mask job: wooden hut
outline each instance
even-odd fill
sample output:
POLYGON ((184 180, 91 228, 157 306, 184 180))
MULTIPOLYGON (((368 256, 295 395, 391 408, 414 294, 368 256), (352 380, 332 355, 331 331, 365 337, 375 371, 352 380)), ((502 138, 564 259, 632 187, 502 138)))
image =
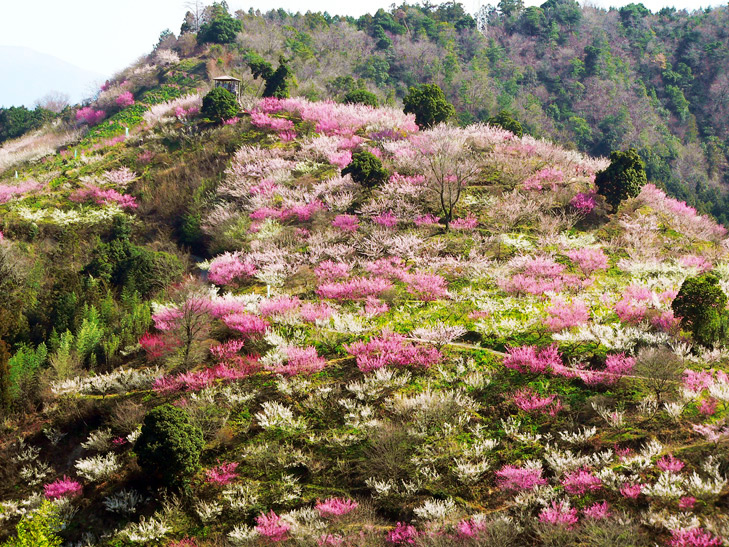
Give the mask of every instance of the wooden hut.
POLYGON ((240 100, 241 88, 241 80, 231 76, 226 75, 213 78, 215 88, 216 87, 222 87, 235 95, 236 99, 240 100))

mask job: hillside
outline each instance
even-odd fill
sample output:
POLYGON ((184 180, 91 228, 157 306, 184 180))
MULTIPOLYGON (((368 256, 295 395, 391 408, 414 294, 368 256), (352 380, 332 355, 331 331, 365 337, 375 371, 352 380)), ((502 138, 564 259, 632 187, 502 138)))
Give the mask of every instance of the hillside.
POLYGON ((249 82, 251 91, 258 90, 258 83, 251 80, 245 57, 254 53, 275 64, 281 54, 285 55, 299 83, 296 93, 312 100, 339 99, 360 80, 383 100, 394 105, 406 94, 408 87, 419 83, 437 83, 455 106, 460 124, 484 121, 505 109, 511 111, 528 133, 592 155, 607 156, 613 150, 637 147, 648 168, 649 179, 666 187, 671 195, 726 223, 729 110, 729 46, 726 30, 729 25, 729 8, 725 6, 688 13, 667 8, 653 14, 638 3, 610 11, 580 6, 573 0, 551 0, 538 7, 523 8, 522 1, 492 2, 501 7, 470 15, 457 3, 426 7, 405 4, 356 19, 316 13, 236 12, 243 28, 229 54, 217 54, 215 71, 231 73, 249 82))
MULTIPOLYGON (((237 115, 217 122, 200 113, 210 78, 243 62, 225 46, 205 45, 175 52, 161 44, 151 55, 109 81, 93 102, 67 110, 50 123, 0 147, 0 470, 0 526, 3 540, 35 531, 52 545, 291 545, 716 546, 729 544, 727 291, 729 287, 726 229, 651 183, 613 209, 596 190, 595 178, 610 162, 553 143, 481 123, 420 128, 402 109, 291 98, 261 98, 248 87, 237 115), (680 289, 693 281, 712 285, 695 307, 694 324, 676 315, 680 289)), ((298 74, 299 88, 316 81, 298 74)))

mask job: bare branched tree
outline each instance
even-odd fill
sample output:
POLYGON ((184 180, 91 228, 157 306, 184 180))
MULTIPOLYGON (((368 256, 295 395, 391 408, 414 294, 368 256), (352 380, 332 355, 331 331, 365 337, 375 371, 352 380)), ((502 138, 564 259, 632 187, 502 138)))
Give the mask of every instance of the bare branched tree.
POLYGON ((45 109, 59 114, 64 108, 70 104, 70 98, 68 94, 56 91, 52 91, 36 101, 35 105, 45 109))
POLYGON ((460 132, 445 125, 441 125, 425 133, 421 143, 420 150, 427 178, 427 184, 431 195, 441 211, 447 231, 452 220, 455 208, 468 184, 475 180, 480 170, 480 164, 477 154, 473 149, 465 136, 460 132))

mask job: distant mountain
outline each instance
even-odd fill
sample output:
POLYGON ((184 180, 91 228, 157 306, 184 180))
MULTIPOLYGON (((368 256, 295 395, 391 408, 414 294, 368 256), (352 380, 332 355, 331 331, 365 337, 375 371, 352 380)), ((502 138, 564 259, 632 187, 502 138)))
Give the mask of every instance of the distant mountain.
POLYGON ((7 46, 0 46, 0 79, 3 83, 0 87, 0 106, 4 107, 25 105, 31 107, 35 101, 51 91, 59 91, 69 95, 71 102, 78 102, 92 93, 94 83, 106 79, 104 75, 75 66, 54 56, 41 53, 25 47, 7 46))

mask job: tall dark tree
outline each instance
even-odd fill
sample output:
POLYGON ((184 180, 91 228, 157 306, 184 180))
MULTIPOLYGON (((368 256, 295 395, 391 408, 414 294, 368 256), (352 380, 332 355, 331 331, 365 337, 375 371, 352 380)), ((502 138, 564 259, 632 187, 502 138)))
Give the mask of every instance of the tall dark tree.
POLYGON ((624 152, 615 151, 610 154, 611 164, 604 170, 596 173, 595 182, 598 192, 605 197, 608 203, 615 208, 625 199, 637 196, 642 188, 647 182, 645 170, 645 165, 635 149, 630 149, 624 152))
POLYGON ((140 435, 135 444, 134 448, 140 466, 150 477, 160 479, 165 485, 176 486, 183 484, 200 468, 199 460, 204 444, 202 432, 191 423, 186 413, 182 409, 168 404, 155 407, 145 416, 140 435))
POLYGON ((439 123, 443 122, 455 114, 455 110, 452 104, 447 101, 441 88, 435 84, 422 84, 414 87, 410 87, 408 93, 404 99, 404 112, 415 114, 415 121, 422 128, 428 128, 439 123))

